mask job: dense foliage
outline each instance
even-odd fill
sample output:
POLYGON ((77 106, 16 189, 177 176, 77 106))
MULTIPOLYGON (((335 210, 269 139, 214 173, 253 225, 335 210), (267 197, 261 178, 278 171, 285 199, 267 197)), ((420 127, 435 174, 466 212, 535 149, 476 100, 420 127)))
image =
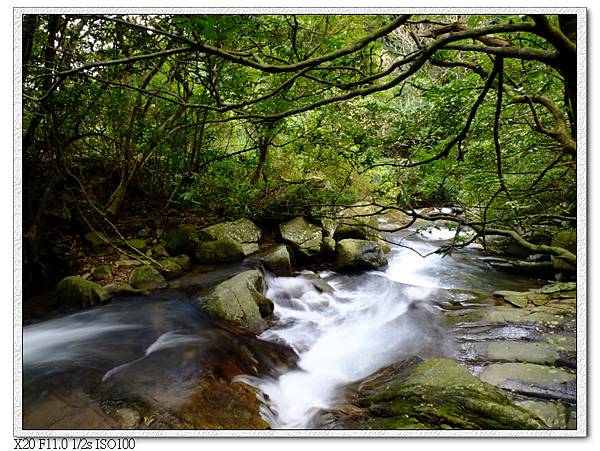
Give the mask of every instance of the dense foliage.
POLYGON ((23 198, 25 235, 34 254, 52 226, 90 228, 94 223, 146 210, 195 209, 224 216, 266 218, 305 211, 317 215, 334 207, 366 200, 401 208, 453 205, 469 213, 467 222, 481 232, 524 236, 533 231, 551 234, 552 230, 572 226, 575 217, 576 53, 574 16, 550 16, 229 15, 215 16, 135 15, 24 15, 23 19, 23 198))

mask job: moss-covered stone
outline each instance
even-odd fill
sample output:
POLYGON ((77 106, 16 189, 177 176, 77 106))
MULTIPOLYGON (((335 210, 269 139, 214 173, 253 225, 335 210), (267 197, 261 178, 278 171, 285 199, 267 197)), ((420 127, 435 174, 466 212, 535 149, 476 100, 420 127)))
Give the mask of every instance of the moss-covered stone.
POLYGON ((88 233, 84 235, 86 242, 95 250, 93 251, 99 252, 104 251, 108 249, 110 245, 109 239, 102 232, 94 231, 88 233))
POLYGON ((147 246, 146 240, 142 239, 132 239, 127 241, 127 244, 133 248, 139 251, 143 251, 147 246))
MULTIPOLYGON (((570 229, 557 232, 552 239, 552 246, 561 247, 569 251, 574 254, 576 254, 577 248, 577 244, 576 229, 570 229)), ((552 256, 552 261, 555 269, 561 271, 572 272, 576 271, 576 267, 559 258, 552 256)))
POLYGON ((165 238, 165 247, 169 254, 173 256, 184 254, 191 256, 193 255, 199 241, 198 234, 195 226, 186 224, 184 224, 169 232, 165 238))
POLYGON ((184 271, 178 260, 174 257, 168 257, 170 258, 165 258, 158 261, 162 267, 158 271, 167 279, 171 279, 183 275, 184 271))
POLYGON ((112 276, 111 269, 109 265, 103 265, 96 267, 92 272, 92 278, 95 280, 104 280, 112 276))
POLYGON ((245 255, 242 246, 240 242, 227 237, 222 239, 211 241, 205 241, 198 243, 195 253, 196 260, 200 263, 207 264, 214 264, 232 262, 238 261, 244 259, 245 255))
POLYGON ((129 279, 129 284, 136 288, 144 290, 153 290, 158 288, 162 288, 166 286, 166 279, 154 268, 148 265, 144 265, 134 269, 130 274, 129 279))
POLYGON ((524 400, 522 401, 515 401, 515 404, 527 410, 540 419, 551 429, 566 429, 567 426, 566 421, 566 409, 562 403, 550 401, 544 401, 524 400))
POLYGON ((357 392, 354 397, 356 405, 363 410, 363 414, 340 418, 333 422, 333 427, 340 428, 356 427, 364 428, 410 429, 417 428, 440 429, 537 429, 547 426, 527 410, 512 403, 503 391, 470 374, 466 369, 455 362, 447 359, 433 359, 424 362, 405 366, 385 368, 374 375, 359 383, 357 392))
POLYGON ((262 293, 264 288, 262 274, 257 270, 249 270, 236 275, 201 293, 198 297, 198 301, 208 313, 218 318, 234 322, 251 329, 262 331, 267 326, 261 315, 261 309, 265 316, 272 312, 272 304, 262 293))
POLYGON ((292 270, 290 253, 286 245, 280 245, 268 251, 257 257, 258 260, 263 263, 264 267, 269 271, 278 276, 282 276, 287 277, 292 275, 292 270))
POLYGON ((212 241, 227 238, 234 240, 247 245, 245 249, 249 254, 258 251, 258 246, 256 243, 262 238, 262 232, 260 228, 256 226, 253 222, 245 218, 234 221, 219 223, 200 230, 199 235, 200 240, 205 241, 212 241))
POLYGON ((336 266, 338 269, 349 270, 372 269, 387 265, 387 260, 384 255, 379 243, 373 241, 369 241, 354 239, 343 239, 336 244, 336 266))
POLYGON ((326 254, 331 255, 335 254, 336 243, 335 239, 331 237, 324 237, 323 240, 323 250, 326 254))
POLYGON ((59 302, 69 305, 84 307, 88 307, 100 304, 106 302, 110 299, 110 294, 104 290, 101 286, 91 281, 85 279, 79 276, 67 276, 57 286, 57 295, 59 302))
POLYGON ((124 282, 120 282, 116 281, 118 282, 113 282, 104 286, 103 289, 110 294, 127 295, 137 295, 143 293, 143 290, 138 289, 134 288, 129 284, 124 282))
POLYGON ((284 241, 292 246, 295 251, 301 256, 306 257, 312 257, 318 254, 321 250, 323 240, 322 229, 318 226, 309 222, 303 217, 297 217, 287 222, 280 224, 279 228, 281 236, 284 241))

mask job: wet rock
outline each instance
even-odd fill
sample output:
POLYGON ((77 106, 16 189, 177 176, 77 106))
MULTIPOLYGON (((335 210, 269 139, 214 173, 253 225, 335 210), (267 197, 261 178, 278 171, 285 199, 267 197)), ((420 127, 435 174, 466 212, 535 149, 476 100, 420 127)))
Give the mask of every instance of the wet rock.
POLYGON ((109 265, 103 265, 96 267, 92 272, 92 278, 95 280, 104 280, 112 276, 111 269, 109 265))
POLYGON ((310 257, 317 255, 321 250, 323 239, 322 231, 320 227, 307 221, 304 217, 297 217, 287 222, 280 224, 279 228, 282 239, 293 247, 301 256, 310 257))
POLYGON ((240 242, 227 237, 218 240, 210 241, 205 241, 198 243, 195 253, 196 260, 200 263, 207 264, 214 264, 232 262, 242 260, 245 256, 242 246, 240 242))
POLYGON ((247 328, 261 331, 265 329, 266 324, 260 311, 266 316, 272 312, 273 304, 263 295, 264 283, 262 275, 259 270, 249 270, 236 275, 201 293, 197 299, 207 312, 216 317, 237 323, 247 328))
POLYGON ((327 428, 388 429, 542 429, 545 425, 526 410, 512 403, 503 391, 470 374, 464 367, 449 359, 433 359, 420 363, 416 360, 384 368, 368 378, 355 385, 355 392, 352 397, 354 406, 359 408, 349 414, 332 412, 327 428))
POLYGON ((203 229, 199 231, 199 239, 203 241, 213 241, 226 239, 230 239, 240 243, 245 256, 255 253, 259 250, 258 241, 262 238, 262 233, 261 229, 248 219, 243 218, 236 221, 219 223, 203 229))
POLYGON ((567 426, 566 421, 566 410, 563 404, 556 402, 550 402, 527 400, 522 401, 516 401, 515 404, 527 410, 544 422, 549 429, 566 429, 567 426))
POLYGON ((487 358, 491 360, 496 360, 544 364, 554 364, 560 357, 559 352, 556 347, 548 343, 532 342, 500 341, 487 343, 487 358))
POLYGON ((371 241, 377 241, 381 239, 379 231, 379 222, 375 214, 379 208, 373 205, 355 205, 339 212, 340 219, 337 227, 332 237, 338 241, 344 239, 357 239, 371 241))
POLYGON ((143 293, 143 290, 137 289, 133 287, 129 284, 124 282, 120 282, 116 281, 118 282, 113 282, 104 286, 104 290, 110 294, 127 295, 137 295, 143 293))
POLYGON ((520 308, 526 307, 529 301, 528 300, 527 296, 506 295, 505 297, 504 295, 504 300, 517 307, 522 307, 520 308))
POLYGON ((345 239, 338 242, 336 246, 336 267, 339 269, 349 270, 372 269, 387 265, 387 260, 384 255, 381 247, 379 243, 373 241, 369 241, 353 239, 345 239))
POLYGON ((576 375, 563 369, 528 363, 495 363, 486 366, 480 375, 482 380, 507 390, 513 391, 524 395, 563 400, 575 403, 576 375))
POLYGON ((129 279, 129 284, 136 288, 144 290, 153 290, 159 288, 163 288, 167 286, 166 279, 155 269, 148 265, 144 265, 134 269, 130 274, 129 279))
POLYGON ((266 252, 256 258, 264 265, 267 270, 278 276, 288 277, 293 275, 291 263, 290 252, 286 245, 280 245, 275 248, 266 252))
POLYGON ((69 305, 84 307, 88 307, 100 304, 106 302, 110 299, 110 294, 99 285, 80 276, 67 276, 57 286, 57 295, 59 302, 69 305))
POLYGON ((133 408, 128 407, 125 407, 117 409, 117 410, 113 413, 122 429, 132 429, 137 427, 142 421, 142 417, 139 411, 133 408))
POLYGON ((185 254, 191 256, 193 256, 199 240, 197 231, 195 226, 187 224, 185 224, 178 227, 167 234, 165 238, 165 248, 169 253, 171 255, 178 255, 185 254))
POLYGON ((242 382, 229 382, 219 379, 206 378, 200 382, 191 398, 176 410, 177 416, 189 424, 194 429, 269 429, 269 424, 260 416, 261 404, 257 396, 258 390, 242 382))

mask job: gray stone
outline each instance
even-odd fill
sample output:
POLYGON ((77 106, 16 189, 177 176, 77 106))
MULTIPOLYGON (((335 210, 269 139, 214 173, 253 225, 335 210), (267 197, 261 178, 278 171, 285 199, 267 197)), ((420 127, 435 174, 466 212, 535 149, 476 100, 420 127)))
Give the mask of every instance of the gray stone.
POLYGON ((516 401, 515 404, 527 410, 539 418, 551 429, 566 429, 567 425, 566 418, 566 410, 563 404, 556 402, 548 401, 550 402, 541 401, 525 400, 523 401, 516 401))
POLYGON ((320 227, 307 221, 304 217, 297 217, 287 222, 280 224, 279 228, 282 239, 293 247, 301 256, 310 257, 317 255, 321 250, 323 239, 322 231, 320 227))
POLYGON ((222 239, 211 241, 205 241, 198 243, 195 253, 196 260, 200 263, 207 264, 214 264, 232 262, 238 261, 244 259, 245 255, 242 246, 240 242, 227 237, 222 239))
POLYGON ((261 261, 266 269, 276 275, 279 276, 289 277, 293 274, 292 270, 290 254, 286 245, 280 245, 272 250, 268 251, 261 256, 257 257, 259 261, 261 261))
POLYGON ((555 346, 547 343, 533 342, 499 341, 487 343, 487 357, 492 360, 515 361, 519 362, 543 364, 554 364, 559 358, 559 353, 555 346))
POLYGON ((197 299, 207 312, 216 317, 237 323, 244 327, 260 331, 266 329, 266 323, 261 316, 266 316, 272 312, 272 303, 262 294, 264 285, 262 274, 257 270, 249 270, 236 275, 201 293, 197 299))
POLYGON ((373 241, 369 241, 353 239, 345 239, 338 242, 336 246, 336 267, 339 269, 349 270, 372 269, 387 265, 387 260, 384 255, 379 243, 373 241))
POLYGON ((210 241, 219 240, 225 238, 230 238, 241 243, 255 243, 261 240, 262 234, 261 229, 248 219, 243 218, 236 221, 226 222, 216 224, 200 230, 199 233, 199 238, 204 241, 210 241))
MULTIPOLYGON (((577 244, 576 229, 569 229, 557 232, 552 238, 552 246, 564 248, 574 254, 576 254, 577 248, 577 244)), ((556 270, 560 271, 571 272, 571 273, 576 271, 576 267, 559 258, 552 256, 552 262, 556 270)))

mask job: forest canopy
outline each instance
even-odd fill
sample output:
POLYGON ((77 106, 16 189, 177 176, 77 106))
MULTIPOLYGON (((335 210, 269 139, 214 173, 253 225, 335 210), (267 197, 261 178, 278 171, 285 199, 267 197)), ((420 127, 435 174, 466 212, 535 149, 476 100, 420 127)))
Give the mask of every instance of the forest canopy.
POLYGON ((146 212, 195 211, 227 218, 248 217, 261 223, 298 214, 327 218, 341 208, 361 202, 404 212, 416 218, 451 221, 459 228, 469 227, 479 235, 506 235, 533 252, 552 255, 574 264, 574 253, 538 238, 575 226, 576 216, 577 57, 575 16, 511 15, 64 15, 22 15, 23 148, 23 206, 26 265, 42 269, 52 260, 44 255, 56 234, 82 229, 115 228, 129 216, 146 212), (449 207, 453 213, 418 213, 417 208, 449 207))

